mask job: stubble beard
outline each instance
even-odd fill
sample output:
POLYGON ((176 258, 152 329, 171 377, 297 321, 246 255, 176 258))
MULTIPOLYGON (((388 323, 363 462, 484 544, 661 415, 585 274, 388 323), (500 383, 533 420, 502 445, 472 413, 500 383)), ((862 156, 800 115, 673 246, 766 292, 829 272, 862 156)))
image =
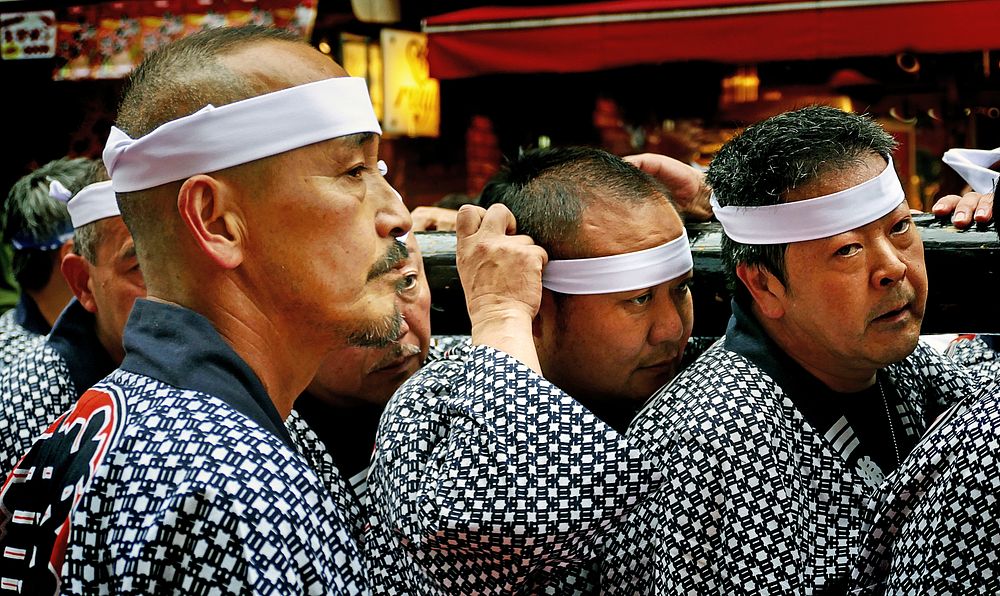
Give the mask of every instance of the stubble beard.
POLYGON ((393 313, 377 319, 368 321, 365 325, 351 333, 348 338, 348 344, 355 347, 376 348, 383 348, 389 346, 399 338, 402 327, 403 317, 399 307, 395 305, 393 313))

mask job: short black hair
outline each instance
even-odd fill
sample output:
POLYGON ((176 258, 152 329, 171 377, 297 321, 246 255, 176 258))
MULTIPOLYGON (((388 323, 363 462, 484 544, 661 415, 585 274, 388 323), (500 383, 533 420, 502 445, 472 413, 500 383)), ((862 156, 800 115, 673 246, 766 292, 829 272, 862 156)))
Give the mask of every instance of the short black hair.
MULTIPOLYGON (((835 170, 858 165, 866 157, 876 154, 888 160, 896 146, 895 140, 868 116, 851 113, 827 106, 811 106, 774 116, 751 126, 725 144, 711 162, 707 175, 707 181, 721 206, 763 206, 784 203, 784 194, 835 170)), ((735 274, 739 263, 762 266, 786 285, 785 254, 787 244, 749 245, 736 242, 724 235, 722 239, 723 268, 737 299, 748 300, 750 295, 735 274)))
POLYGON ((518 232, 529 236, 548 253, 550 259, 580 258, 588 256, 586 246, 582 246, 578 237, 582 214, 591 205, 609 201, 639 204, 660 200, 672 200, 669 191, 652 177, 621 158, 599 149, 587 147, 555 147, 524 151, 517 157, 508 161, 497 174, 487 182, 479 198, 479 205, 485 208, 497 203, 507 206, 516 219, 518 232))
POLYGON ((50 196, 50 186, 53 181, 59 182, 74 194, 88 184, 94 161, 88 158, 62 158, 49 162, 21 178, 11 187, 4 205, 3 230, 3 241, 9 243, 15 241, 27 245, 23 248, 14 250, 12 264, 15 279, 23 290, 38 291, 48 284, 56 263, 57 250, 39 248, 38 245, 56 238, 72 229, 70 217, 64 202, 50 196))

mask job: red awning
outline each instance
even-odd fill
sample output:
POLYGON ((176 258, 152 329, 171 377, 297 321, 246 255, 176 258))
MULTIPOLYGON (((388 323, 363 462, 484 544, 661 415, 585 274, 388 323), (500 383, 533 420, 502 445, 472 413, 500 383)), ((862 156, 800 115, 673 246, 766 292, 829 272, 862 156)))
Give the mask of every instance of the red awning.
POLYGON ((480 7, 426 18, 423 29, 428 34, 431 75, 442 79, 466 77, 492 73, 531 72, 577 72, 682 60, 708 60, 735 63, 893 54, 902 51, 927 52, 953 52, 1000 48, 996 25, 1000 16, 1000 0, 836 0, 747 2, 739 0, 622 0, 571 5, 480 7))

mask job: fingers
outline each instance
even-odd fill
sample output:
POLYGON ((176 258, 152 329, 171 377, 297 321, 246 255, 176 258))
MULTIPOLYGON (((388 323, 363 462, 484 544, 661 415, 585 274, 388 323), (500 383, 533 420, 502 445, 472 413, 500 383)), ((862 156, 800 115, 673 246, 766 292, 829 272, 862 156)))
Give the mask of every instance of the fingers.
POLYGON ((623 157, 623 160, 646 172, 652 174, 650 170, 654 168, 654 162, 657 156, 657 155, 649 153, 645 153, 641 154, 631 155, 623 157))
POLYGON ((516 233, 516 221, 513 215, 505 205, 497 203, 490 206, 482 220, 480 227, 481 231, 494 233, 511 235, 516 233))
POLYGON ((956 195, 948 195, 938 200, 931 209, 936 216, 942 217, 952 213, 951 221, 957 227, 968 227, 973 221, 986 222, 992 218, 993 212, 993 195, 970 192, 960 197, 956 195))
POLYGON ((470 236, 478 231, 485 216, 487 211, 481 207, 474 205, 463 205, 459 210, 456 219, 456 236, 460 239, 470 236))
POLYGON ((435 208, 435 229, 442 231, 454 231, 455 227, 455 223, 456 211, 451 209, 439 208, 435 208))
POLYGON ((413 223, 413 231, 455 231, 457 210, 428 206, 418 206, 411 212, 411 216, 413 223))
POLYGON ((995 193, 989 193, 981 195, 978 205, 974 213, 974 219, 978 222, 989 222, 993 217, 993 209, 995 193))
POLYGON ((433 218, 428 215, 424 207, 418 207, 411 212, 412 227, 411 230, 415 232, 422 231, 427 231, 436 229, 436 223, 433 218))
POLYGON ((665 184, 669 186, 692 176, 695 172, 694 168, 678 160, 663 155, 650 153, 642 153, 637 155, 627 156, 623 159, 650 175, 661 180, 665 184))

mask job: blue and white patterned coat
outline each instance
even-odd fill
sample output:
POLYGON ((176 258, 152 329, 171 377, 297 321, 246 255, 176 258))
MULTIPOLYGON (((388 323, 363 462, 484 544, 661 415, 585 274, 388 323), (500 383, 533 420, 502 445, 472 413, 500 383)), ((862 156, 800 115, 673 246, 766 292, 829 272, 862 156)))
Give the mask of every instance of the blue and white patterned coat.
POLYGON ((5 587, 33 594, 155 593, 352 594, 367 592, 367 583, 347 517, 328 488, 291 441, 280 418, 252 370, 225 343, 207 320, 181 307, 138 300, 126 329, 126 358, 121 368, 90 390, 36 442, 5 483, 0 499, 0 571, 5 587))
MULTIPOLYGON (((607 543, 601 586, 610 594, 804 594, 841 593, 861 544, 864 501, 878 483, 846 463, 841 451, 806 419, 788 389, 746 357, 729 349, 721 340, 653 397, 627 431, 658 462, 667 481, 645 501, 607 543)), ((923 344, 907 359, 883 371, 898 395, 903 431, 915 441, 936 413, 958 400, 971 386, 961 368, 923 344)))
POLYGON ((596 542, 637 504, 642 495, 660 483, 661 477, 639 449, 558 388, 509 355, 488 347, 470 345, 452 350, 441 359, 422 368, 396 392, 383 414, 368 482, 371 517, 364 543, 374 592, 392 594, 491 594, 590 591, 594 587, 582 576, 593 563, 596 542))

